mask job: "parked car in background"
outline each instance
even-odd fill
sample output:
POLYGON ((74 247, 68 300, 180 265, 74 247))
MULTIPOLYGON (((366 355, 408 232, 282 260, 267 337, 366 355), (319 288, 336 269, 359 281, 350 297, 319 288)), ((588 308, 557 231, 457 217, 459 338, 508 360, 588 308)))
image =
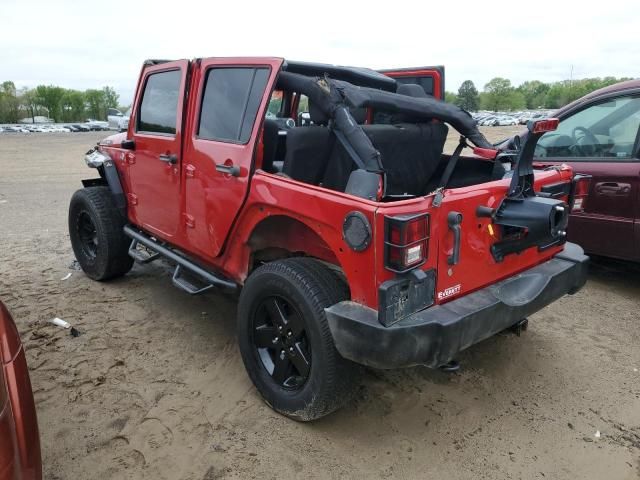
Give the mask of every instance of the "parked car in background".
POLYGON ((109 130, 109 126, 108 122, 100 121, 92 119, 87 119, 86 124, 91 130, 96 131, 109 130))
POLYGON ((118 131, 123 132, 127 131, 128 129, 130 116, 131 114, 131 108, 129 108, 127 112, 119 119, 118 124, 118 131))
POLYGON ((534 158, 541 166, 548 165, 570 164, 575 172, 592 176, 587 198, 581 213, 570 215, 568 234, 569 241, 580 244, 587 253, 640 262, 640 80, 629 80, 595 91, 569 104, 554 114, 560 121, 556 131, 545 133, 537 143, 534 158))
POLYGON ((115 129, 120 131, 120 122, 124 117, 123 113, 119 110, 114 108, 109 108, 107 113, 107 117, 108 127, 111 129, 115 129))
POLYGON ((42 474, 41 453, 35 406, 24 351, 15 325, 9 312, 2 302, 0 304, 0 480, 41 480, 42 474))
POLYGON ((513 117, 509 116, 499 116, 494 124, 494 126, 510 126, 517 125, 518 121, 513 117))
POLYGON ((27 132, 28 134, 28 131, 20 127, 12 126, 7 126, 3 127, 5 132, 10 133, 23 133, 27 132))

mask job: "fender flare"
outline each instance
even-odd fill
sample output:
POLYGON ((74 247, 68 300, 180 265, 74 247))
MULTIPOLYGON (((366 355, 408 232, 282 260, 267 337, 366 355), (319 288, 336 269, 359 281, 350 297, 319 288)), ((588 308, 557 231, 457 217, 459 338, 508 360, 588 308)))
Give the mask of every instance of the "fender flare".
POLYGON ((83 187, 87 187, 101 185, 105 185, 109 187, 116 206, 118 210, 125 219, 127 219, 127 201, 117 169, 111 160, 107 160, 99 169, 100 175, 100 179, 92 179, 82 180, 83 187))

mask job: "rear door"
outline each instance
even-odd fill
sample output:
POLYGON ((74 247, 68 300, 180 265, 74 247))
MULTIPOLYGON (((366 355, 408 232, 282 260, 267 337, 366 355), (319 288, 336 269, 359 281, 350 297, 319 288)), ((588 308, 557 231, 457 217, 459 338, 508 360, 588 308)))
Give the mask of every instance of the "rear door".
POLYGON ((181 175, 180 168, 182 161, 182 115, 185 93, 185 82, 189 61, 181 60, 146 67, 142 73, 129 131, 129 138, 135 141, 135 150, 127 154, 131 186, 127 199, 132 217, 136 223, 155 235, 166 240, 172 240, 179 228, 181 175))
POLYGON ((414 67, 397 69, 381 70, 380 72, 395 79, 399 83, 404 83, 417 84, 421 86, 427 94, 431 95, 439 99, 444 100, 445 96, 445 73, 444 66, 434 66, 432 67, 414 67))
POLYGON ((544 163, 569 163, 575 172, 592 175, 592 179, 584 213, 571 215, 568 231, 569 240, 580 244, 588 253, 624 259, 638 259, 640 254, 635 236, 639 219, 640 179, 640 162, 638 154, 638 140, 640 121, 640 95, 626 95, 597 101, 563 117, 557 130, 546 134, 539 140, 535 160, 544 163))
POLYGON ((282 59, 219 59, 203 59, 193 81, 194 91, 191 97, 190 110, 196 114, 190 116, 190 137, 186 145, 185 157, 189 159, 184 168, 185 182, 185 201, 184 220, 190 249, 205 257, 215 257, 221 253, 230 230, 247 196, 257 137, 277 75, 282 64, 282 59))

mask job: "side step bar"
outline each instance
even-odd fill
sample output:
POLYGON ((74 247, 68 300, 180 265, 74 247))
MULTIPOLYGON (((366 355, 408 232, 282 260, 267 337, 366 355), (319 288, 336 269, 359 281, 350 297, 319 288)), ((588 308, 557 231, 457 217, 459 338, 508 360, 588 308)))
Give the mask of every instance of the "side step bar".
POLYGON ((148 263, 162 256, 177 264, 173 277, 173 284, 191 294, 196 294, 204 292, 214 286, 229 289, 236 289, 237 285, 232 281, 226 279, 206 270, 192 261, 153 240, 147 235, 128 225, 124 227, 124 233, 133 240, 128 254, 136 260, 143 263, 148 263), (185 276, 183 270, 205 282, 205 286, 198 286, 196 282, 189 281, 185 276), (137 248, 138 242, 154 253, 148 256, 141 254, 137 248))

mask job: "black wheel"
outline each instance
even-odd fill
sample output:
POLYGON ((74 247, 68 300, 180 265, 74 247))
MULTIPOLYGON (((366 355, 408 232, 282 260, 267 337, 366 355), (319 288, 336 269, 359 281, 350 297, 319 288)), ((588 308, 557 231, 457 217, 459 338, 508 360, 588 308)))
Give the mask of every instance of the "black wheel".
POLYGON ((313 259, 297 258, 271 262, 256 269, 248 279, 241 293, 238 310, 238 334, 241 353, 247 372, 265 401, 275 410, 295 420, 306 421, 317 419, 336 410, 348 400, 358 385, 359 366, 342 358, 336 350, 323 309, 346 298, 347 287, 340 285, 341 280, 323 264, 313 259))
POLYGON ((117 209, 108 187, 97 186, 82 189, 75 192, 70 202, 69 215, 69 232, 72 246, 75 256, 86 275, 92 279, 101 281, 124 275, 130 270, 133 264, 133 260, 128 254, 130 240, 124 235, 123 230, 125 220, 117 209))

